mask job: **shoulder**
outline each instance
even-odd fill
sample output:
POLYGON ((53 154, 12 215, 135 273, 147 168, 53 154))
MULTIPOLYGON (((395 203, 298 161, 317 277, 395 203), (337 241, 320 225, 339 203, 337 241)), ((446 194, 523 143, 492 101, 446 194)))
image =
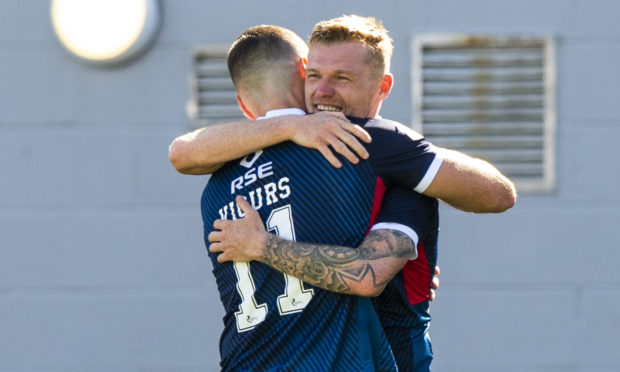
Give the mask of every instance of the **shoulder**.
POLYGON ((419 133, 415 131, 411 128, 399 122, 391 120, 385 119, 370 119, 367 124, 365 128, 369 131, 377 134, 390 136, 395 137, 405 137, 410 140, 417 141, 423 140, 423 136, 419 133))
POLYGON ((394 139, 401 137, 407 138, 408 140, 419 141, 425 139, 422 135, 411 128, 399 122, 392 120, 381 118, 360 118, 348 116, 347 118, 353 123, 360 125, 366 129, 374 140, 376 136, 394 139))

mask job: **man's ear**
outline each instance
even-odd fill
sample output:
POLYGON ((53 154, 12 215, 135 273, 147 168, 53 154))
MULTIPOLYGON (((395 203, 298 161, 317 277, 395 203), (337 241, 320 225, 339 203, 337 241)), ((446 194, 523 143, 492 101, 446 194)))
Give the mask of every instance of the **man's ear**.
POLYGON ((247 108, 243 102, 243 101, 238 93, 236 96, 236 98, 238 105, 243 113, 247 118, 251 120, 255 120, 256 118, 247 108))
POLYGON ((298 63, 298 71, 302 79, 305 79, 305 73, 307 65, 307 59, 305 58, 299 58, 298 63))
POLYGON ((393 86, 393 75, 390 73, 386 73, 383 77, 381 84, 380 94, 382 98, 383 99, 387 98, 393 86))

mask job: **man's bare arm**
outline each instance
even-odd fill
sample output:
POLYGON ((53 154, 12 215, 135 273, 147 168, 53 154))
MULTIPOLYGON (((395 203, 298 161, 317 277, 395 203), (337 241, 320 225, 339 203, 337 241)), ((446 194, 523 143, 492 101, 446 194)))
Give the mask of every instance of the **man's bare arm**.
POLYGON ((491 164, 481 159, 473 158, 459 152, 443 149, 441 154, 444 159, 433 181, 423 193, 428 196, 437 198, 454 207, 465 211, 477 213, 499 213, 511 208, 516 202, 517 193, 513 183, 491 164))
POLYGON ((358 248, 307 243, 289 241, 279 238, 272 234, 268 234, 264 254, 258 260, 280 271, 291 275, 321 288, 335 292, 368 296, 378 296, 383 290, 387 284, 406 263, 410 259, 415 258, 415 248, 410 237, 401 232, 393 230, 377 230, 371 232, 358 248))
POLYGON ((281 272, 289 274, 309 283, 330 291, 365 296, 378 296, 387 284, 410 259, 415 258, 416 251, 413 240, 404 233, 393 230, 373 230, 358 248, 288 241, 266 232, 258 214, 245 199, 239 196, 236 203, 245 214, 244 218, 233 221, 227 220, 216 220, 214 224, 215 230, 207 237, 211 243, 209 248, 211 252, 218 253, 218 262, 235 261, 249 261, 254 260, 262 262, 281 272))
POLYGON ((225 163, 266 147, 289 140, 306 147, 317 149, 333 166, 338 167, 342 165, 333 152, 340 153, 350 162, 357 163, 360 157, 365 159, 369 155, 360 141, 370 142, 370 137, 364 129, 357 125, 350 123, 342 114, 336 115, 329 113, 318 113, 301 117, 289 115, 257 121, 244 120, 202 128, 178 137, 171 144, 169 150, 169 159, 177 171, 186 174, 206 174, 213 173, 225 163))

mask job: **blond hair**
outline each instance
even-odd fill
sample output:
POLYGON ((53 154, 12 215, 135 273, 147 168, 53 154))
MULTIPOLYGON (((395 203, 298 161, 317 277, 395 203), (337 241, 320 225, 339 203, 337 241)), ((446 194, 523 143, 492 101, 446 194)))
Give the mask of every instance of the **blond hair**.
POLYGON ((389 72, 393 48, 392 40, 381 22, 373 17, 363 17, 355 15, 343 15, 343 16, 320 22, 315 25, 309 40, 309 46, 319 44, 330 45, 339 43, 356 42, 362 43, 369 53, 369 62, 376 74, 382 75, 389 72))

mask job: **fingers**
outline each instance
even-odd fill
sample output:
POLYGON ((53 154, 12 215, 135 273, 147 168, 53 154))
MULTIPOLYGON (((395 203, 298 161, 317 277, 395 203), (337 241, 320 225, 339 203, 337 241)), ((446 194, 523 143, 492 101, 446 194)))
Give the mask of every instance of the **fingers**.
MULTIPOLYGON (((372 139, 369 133, 363 128, 359 125, 351 123, 342 113, 329 113, 336 116, 331 116, 329 121, 323 124, 329 128, 332 128, 332 131, 335 131, 339 128, 343 129, 347 135, 349 134, 366 143, 371 143, 372 139)), ((342 138, 341 134, 337 132, 333 133, 342 138)))
POLYGON ((239 211, 239 215, 243 214, 246 217, 233 220, 226 220, 218 219, 213 222, 214 230, 210 232, 207 238, 210 243, 209 248, 210 252, 216 254, 217 262, 222 263, 232 261, 236 258, 238 260, 245 260, 247 253, 239 245, 244 243, 243 239, 255 240, 248 237, 262 228, 264 232, 264 227, 258 213, 246 199, 242 195, 237 195, 235 199, 236 204, 239 211))
POLYGON ((355 164, 358 162, 358 156, 363 159, 367 159, 369 155, 366 149, 359 140, 369 143, 371 142, 371 137, 362 127, 346 122, 340 124, 340 126, 332 129, 333 138, 330 142, 330 144, 335 150, 337 152, 344 156, 351 162, 355 164))
POLYGON ((351 123, 350 122, 342 112, 330 111, 319 111, 312 115, 320 119, 323 116, 329 116, 331 120, 329 121, 339 120, 344 122, 351 123))
POLYGON ((340 161, 337 158, 332 151, 340 154, 353 164, 359 163, 359 158, 366 159, 370 156, 369 155, 366 149, 355 136, 341 128, 338 128, 336 133, 331 132, 325 135, 321 145, 316 147, 330 163, 334 167, 339 168, 342 166, 340 161))
POLYGON ((227 253, 221 248, 220 247, 221 243, 215 243, 210 245, 209 250, 213 253, 219 253, 217 256, 217 260, 219 263, 223 263, 231 260, 227 253))
POLYGON ((232 258, 228 252, 224 248, 224 243, 221 243, 216 233, 212 240, 212 235, 214 235, 213 231, 209 236, 209 240, 211 243, 209 246, 209 252, 217 254, 217 260, 220 264, 228 261, 232 261, 232 258))
POLYGON ((251 205, 243 196, 239 195, 235 198, 237 205, 246 216, 247 216, 248 213, 256 212, 256 211, 251 205))
POLYGON ((224 263, 232 260, 227 257, 225 253, 222 253, 217 256, 217 261, 220 263, 224 263))
POLYGON ((367 159, 369 155, 365 147, 360 142, 360 140, 370 144, 371 140, 371 136, 364 129, 357 125, 352 124, 348 122, 341 122, 338 126, 330 128, 330 130, 334 137, 329 142, 337 151, 346 157, 351 160, 347 153, 339 151, 338 148, 344 147, 349 154, 350 154, 349 148, 355 152, 359 156, 364 159, 367 159), (336 143, 341 146, 336 147, 336 143))
POLYGON ((218 219, 214 221, 213 225, 214 229, 219 230, 223 230, 227 228, 230 224, 233 221, 228 220, 224 220, 218 219))
POLYGON ((337 153, 341 155, 353 164, 357 164, 360 158, 367 159, 369 155, 362 142, 371 143, 371 138, 367 131, 358 125, 352 124, 342 113, 323 112, 303 117, 307 120, 296 124, 291 140, 303 146, 318 149, 333 167, 341 168, 341 161, 334 155, 337 153))
POLYGON ((352 124, 349 123, 348 125, 343 128, 359 139, 367 143, 371 143, 372 139, 369 133, 364 129, 358 125, 352 124))
POLYGON ((430 301, 434 301, 436 297, 436 291, 439 287, 440 283, 439 274, 440 274, 440 270, 439 266, 435 266, 434 275, 432 279, 430 292, 429 293, 429 299, 430 301))
POLYGON ((330 164, 336 168, 341 168, 342 164, 332 152, 328 146, 326 145, 322 145, 317 147, 317 149, 325 158, 330 164))
POLYGON ((431 285, 434 290, 438 289, 440 284, 440 278, 439 280, 440 270, 439 266, 436 265, 435 267, 434 274, 431 285))
POLYGON ((214 241, 209 245, 209 251, 213 253, 218 253, 223 251, 223 249, 222 244, 214 241))
POLYGON ((209 246, 209 252, 217 254, 216 258, 219 263, 227 262, 232 260, 230 253, 225 250, 225 245, 222 241, 224 238, 224 232, 214 231, 209 234, 208 239, 210 243, 209 246))
MULTIPOLYGON (((345 157, 347 160, 353 164, 357 164, 359 162, 359 158, 354 154, 343 139, 339 138, 334 138, 330 144, 333 149, 338 153, 345 157)), ((349 135, 352 138, 348 139, 354 141, 358 146, 363 148, 359 142, 349 135)))
POLYGON ((221 242, 223 238, 222 234, 224 234, 220 231, 216 230, 209 233, 208 238, 208 240, 210 243, 214 243, 221 242))

